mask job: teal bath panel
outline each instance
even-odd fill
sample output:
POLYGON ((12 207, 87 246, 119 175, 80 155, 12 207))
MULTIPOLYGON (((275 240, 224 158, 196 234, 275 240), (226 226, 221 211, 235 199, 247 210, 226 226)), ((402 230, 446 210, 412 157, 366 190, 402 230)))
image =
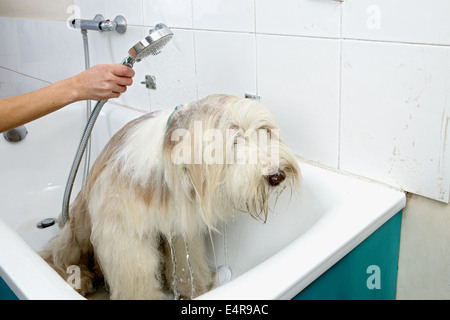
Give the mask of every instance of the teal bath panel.
POLYGON ((343 258, 296 296, 295 295, 294 300, 332 300, 336 299, 347 300, 394 300, 396 296, 397 277, 402 211, 400 211, 343 258))
POLYGON ((0 300, 18 300, 17 296, 16 296, 3 279, 0 276, 0 300))

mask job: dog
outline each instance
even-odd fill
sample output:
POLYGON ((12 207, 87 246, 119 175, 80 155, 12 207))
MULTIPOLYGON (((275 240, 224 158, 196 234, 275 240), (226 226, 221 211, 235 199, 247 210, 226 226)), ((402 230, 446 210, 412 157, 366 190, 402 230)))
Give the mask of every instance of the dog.
POLYGON ((176 298, 191 299, 208 291, 214 284, 214 274, 208 266, 205 250, 205 236, 220 223, 241 212, 247 212, 257 219, 267 221, 269 196, 278 195, 286 189, 297 190, 301 182, 301 173, 296 158, 281 139, 275 118, 260 101, 217 94, 179 106, 175 110, 151 112, 129 122, 111 138, 96 160, 83 187, 70 207, 68 220, 57 237, 52 240, 42 256, 63 278, 68 279, 67 269, 71 266, 79 266, 80 275, 79 294, 86 295, 92 293, 103 280, 109 289, 111 299, 164 299, 167 291, 172 292, 176 298))

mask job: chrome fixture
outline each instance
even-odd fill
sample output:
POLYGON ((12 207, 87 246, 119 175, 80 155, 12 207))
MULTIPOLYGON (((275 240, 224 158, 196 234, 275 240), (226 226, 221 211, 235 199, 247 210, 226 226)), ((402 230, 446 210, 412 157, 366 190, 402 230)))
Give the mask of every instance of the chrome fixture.
POLYGON ((141 81, 141 84, 145 84, 146 88, 152 89, 156 90, 156 78, 154 76, 150 75, 145 75, 145 81, 141 81))
MULTIPOLYGON (((143 58, 149 55, 158 55, 162 49, 173 36, 173 34, 167 26, 161 23, 156 25, 154 29, 150 30, 149 35, 145 38, 133 46, 128 52, 129 55, 122 61, 122 65, 126 65, 132 68, 135 62, 139 62, 143 58)), ((78 168, 91 133, 96 120, 103 106, 109 100, 103 100, 97 102, 88 120, 80 141, 80 143, 71 168, 65 189, 62 210, 62 226, 64 226, 68 218, 70 197, 73 186, 78 168)))
POLYGON ((53 218, 46 218, 36 224, 37 228, 41 229, 49 227, 57 223, 57 219, 53 218))
MULTIPOLYGON (((84 50, 85 64, 85 68, 86 70, 90 68, 89 53, 87 30, 103 31, 116 31, 121 34, 125 33, 127 28, 127 24, 126 20, 123 16, 119 15, 112 21, 108 19, 106 21, 102 14, 97 14, 93 20, 75 19, 69 22, 73 28, 77 28, 81 29, 84 50)), ((90 153, 91 145, 89 140, 86 152, 84 168, 83 179, 82 185, 84 185, 89 171, 90 163, 90 153)), ((86 117, 88 121, 91 113, 91 100, 86 100, 86 117)))
MULTIPOLYGON (((81 29, 81 33, 82 35, 84 52, 85 66, 85 70, 88 70, 90 67, 90 60, 87 30, 85 29, 81 29)), ((89 139, 87 148, 85 151, 85 162, 83 172, 82 181, 82 185, 84 185, 86 181, 89 171, 90 166, 91 144, 91 140, 89 139)), ((92 107, 91 100, 86 100, 86 120, 87 122, 92 111, 92 107)))
POLYGON ((107 31, 116 31, 121 34, 125 32, 127 28, 127 24, 126 20, 123 16, 119 15, 113 20, 105 20, 102 14, 97 14, 93 20, 73 19, 71 22, 72 27, 82 29, 88 30, 107 31))
POLYGON ((24 139, 28 133, 28 132, 25 126, 20 126, 15 128, 14 128, 3 133, 4 138, 9 142, 14 143, 18 142, 24 139))
POLYGON ((142 58, 144 58, 150 55, 155 55, 159 54, 161 50, 173 36, 172 31, 164 24, 161 23, 156 25, 154 29, 150 30, 149 35, 145 38, 132 47, 128 52, 129 56, 122 61, 122 64, 127 65, 133 68, 134 62, 140 62, 142 58))
POLYGON ((260 96, 253 94, 245 93, 245 98, 256 100, 260 100, 261 99, 260 96))

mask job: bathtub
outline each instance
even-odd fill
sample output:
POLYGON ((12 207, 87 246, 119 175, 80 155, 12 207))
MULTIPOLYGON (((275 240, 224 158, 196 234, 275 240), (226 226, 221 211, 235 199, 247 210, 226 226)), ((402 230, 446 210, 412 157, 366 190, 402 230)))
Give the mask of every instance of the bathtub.
MULTIPOLYGON (((315 166, 299 159, 303 177, 303 183, 300 195, 284 193, 273 207, 266 224, 257 221, 243 214, 223 225, 218 226, 220 233, 215 233, 207 242, 211 268, 219 270, 220 285, 197 299, 291 299, 331 267, 404 207, 406 202, 404 193, 386 186, 315 166)), ((35 224, 46 218, 54 218, 59 215, 66 181, 85 121, 85 103, 76 103, 45 117, 37 120, 27 125, 28 135, 25 140, 13 145, 0 137, 0 148, 1 203, 0 212, 0 276, 19 299, 85 299, 78 294, 35 253, 60 231, 56 225, 43 229, 38 229, 35 224)), ((92 141, 92 163, 105 143, 121 126, 142 113, 109 103, 103 108, 93 132, 92 141)), ((81 185, 81 165, 72 196, 73 200, 81 185)))

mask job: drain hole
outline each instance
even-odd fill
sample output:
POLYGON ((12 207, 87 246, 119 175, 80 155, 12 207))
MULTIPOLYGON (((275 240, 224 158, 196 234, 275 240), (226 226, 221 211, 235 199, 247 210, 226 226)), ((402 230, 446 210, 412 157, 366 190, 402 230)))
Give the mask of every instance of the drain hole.
POLYGON ((9 142, 14 143, 18 142, 24 139, 28 133, 27 128, 26 130, 25 126, 20 126, 16 128, 14 128, 3 133, 4 138, 9 142))
POLYGON ((55 224, 57 221, 57 219, 53 218, 47 218, 37 223, 37 227, 40 229, 46 228, 51 226, 55 224))

